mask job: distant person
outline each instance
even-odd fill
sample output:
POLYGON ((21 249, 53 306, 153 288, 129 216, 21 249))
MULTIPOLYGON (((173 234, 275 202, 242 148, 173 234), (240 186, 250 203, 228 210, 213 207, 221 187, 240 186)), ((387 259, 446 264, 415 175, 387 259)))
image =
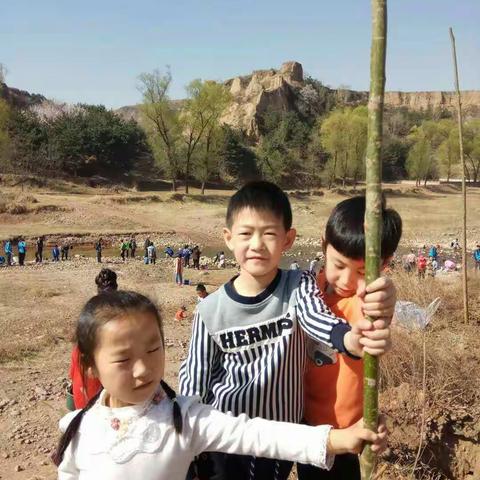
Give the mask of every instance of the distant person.
POLYGON ((457 267, 455 262, 452 261, 447 259, 444 263, 444 271, 449 272, 455 272, 457 267))
POLYGON ((405 262, 405 268, 408 273, 414 272, 417 261, 416 256, 414 252, 414 249, 411 249, 410 253, 406 255, 405 262))
POLYGON ((137 246, 135 237, 132 237, 130 240, 130 254, 131 258, 135 258, 135 255, 137 246))
POLYGON ((64 243, 61 247, 61 260, 64 261, 68 260, 69 251, 70 247, 68 243, 64 243))
POLYGON ((312 273, 315 277, 318 273, 320 264, 320 260, 319 257, 315 257, 310 263, 309 268, 310 273, 312 273))
POLYGON ((95 245, 96 254, 97 262, 100 263, 102 262, 102 253, 103 247, 102 242, 102 238, 99 238, 95 245))
POLYGON ((59 262, 60 260, 60 250, 57 243, 56 243, 52 249, 52 256, 53 262, 59 262))
POLYGON ((196 286, 197 299, 197 303, 199 303, 203 300, 209 295, 204 284, 200 283, 196 286))
POLYGON ((436 260, 432 260, 432 268, 434 272, 435 275, 438 268, 438 260, 434 259, 436 260))
POLYGON ((175 320, 180 321, 186 318, 187 318, 186 307, 187 306, 183 306, 176 312, 175 316, 175 320))
POLYGON ((429 277, 435 277, 435 270, 433 265, 433 261, 431 257, 429 257, 427 261, 426 270, 426 275, 429 277))
MULTIPOLYGON (((81 366, 80 352, 76 344, 72 351, 71 358, 71 363, 69 375, 72 382, 72 388, 75 408, 78 409, 84 408, 90 399, 95 396, 102 387, 100 381, 85 371, 81 366)), ((117 279, 117 275, 114 271, 105 268, 101 270, 94 280, 97 288, 97 293, 116 291, 118 288, 117 279)))
POLYGON ((201 252, 198 246, 195 246, 192 251, 192 256, 193 268, 199 270, 200 268, 200 262, 201 252))
POLYGON ((218 263, 219 268, 225 268, 226 264, 226 260, 224 252, 222 251, 221 253, 220 251, 218 263))
POLYGON ((151 264, 156 264, 156 249, 152 241, 150 244, 147 249, 148 263, 151 264))
POLYGON ((44 238, 42 237, 38 237, 36 243, 35 259, 36 263, 41 263, 43 260, 43 254, 44 238))
POLYGON ((450 243, 452 244, 450 245, 453 250, 456 251, 460 249, 460 246, 458 238, 454 238, 456 239, 450 243))
POLYGON ((12 250, 12 241, 9 239, 5 242, 4 249, 6 260, 6 264, 7 266, 11 266, 12 264, 13 248, 12 250))
POLYGON ((128 243, 127 241, 122 239, 121 241, 120 252, 121 250, 120 255, 123 261, 125 262, 127 257, 128 257, 128 243))
POLYGON ((19 265, 22 266, 24 265, 27 250, 27 246, 25 241, 21 236, 18 242, 17 247, 18 251, 19 265))
POLYGON ((148 258, 148 248, 150 244, 150 242, 149 237, 147 237, 144 242, 144 257, 148 258))
POLYGON ((437 260, 438 255, 438 251, 436 246, 434 245, 432 245, 429 250, 429 258, 431 258, 433 260, 437 260))
POLYGON ((174 259, 175 282, 178 286, 184 285, 183 284, 183 266, 184 268, 183 260, 181 256, 182 255, 177 255, 174 259))
POLYGON ((190 261, 191 253, 192 253, 188 245, 185 245, 183 249, 183 253, 184 267, 190 267, 190 261))
POLYGON ((291 264, 289 268, 291 270, 299 270, 300 268, 299 264, 297 260, 294 260, 291 264))
POLYGON ((474 250, 472 255, 474 260, 474 268, 476 272, 480 271, 480 244, 476 244, 476 249, 474 250))
POLYGON ((173 257, 175 253, 173 249, 169 246, 167 246, 164 251, 165 255, 171 258, 173 257))
POLYGON ((420 253, 417 260, 417 269, 418 277, 421 278, 425 278, 426 271, 427 267, 427 260, 424 255, 420 253))

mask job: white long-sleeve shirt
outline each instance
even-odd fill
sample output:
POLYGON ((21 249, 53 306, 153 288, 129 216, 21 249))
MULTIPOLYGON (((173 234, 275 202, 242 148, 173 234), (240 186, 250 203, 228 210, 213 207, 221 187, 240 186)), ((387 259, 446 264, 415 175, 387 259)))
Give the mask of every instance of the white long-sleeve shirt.
MULTIPOLYGON (((154 480, 184 480, 190 463, 196 455, 205 450, 281 459, 313 464, 322 468, 330 468, 333 462, 333 456, 327 454, 326 447, 330 426, 311 427, 263 420, 259 418, 249 419, 245 414, 237 417, 221 413, 209 405, 201 404, 195 397, 179 397, 183 421, 183 430, 181 434, 176 433, 173 424, 172 402, 166 397, 157 404, 145 404, 113 409, 103 405, 105 394, 103 390, 97 403, 85 414, 77 433, 65 452, 63 460, 58 469, 58 480, 114 480, 131 479, 154 480)), ((60 422, 60 428, 64 431, 78 411, 67 414, 60 422)))

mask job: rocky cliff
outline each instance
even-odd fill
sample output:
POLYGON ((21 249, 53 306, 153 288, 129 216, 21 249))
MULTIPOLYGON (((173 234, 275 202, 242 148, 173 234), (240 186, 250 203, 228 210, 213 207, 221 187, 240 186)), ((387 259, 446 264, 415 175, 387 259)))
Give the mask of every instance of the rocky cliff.
MULTIPOLYGON (((302 65, 297 62, 285 62, 278 71, 273 69, 257 71, 248 76, 236 77, 225 82, 231 93, 233 98, 232 104, 222 117, 223 122, 235 128, 242 129, 251 139, 258 139, 262 114, 268 109, 283 111, 294 110, 305 86, 302 65)), ((456 98, 454 92, 386 92, 385 99, 386 106, 394 108, 405 107, 412 110, 425 111, 447 110, 453 112, 456 108, 456 98)), ((336 97, 341 104, 352 105, 365 104, 368 100, 368 92, 345 90, 330 90, 336 97)), ((463 91, 462 96, 462 102, 465 114, 469 116, 480 116, 480 91, 463 91)))

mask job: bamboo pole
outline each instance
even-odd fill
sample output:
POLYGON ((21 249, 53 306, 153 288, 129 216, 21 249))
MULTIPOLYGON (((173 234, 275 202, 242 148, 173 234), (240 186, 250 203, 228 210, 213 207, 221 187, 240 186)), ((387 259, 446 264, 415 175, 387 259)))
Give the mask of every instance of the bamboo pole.
POLYGON ((455 38, 451 26, 449 29, 452 48, 453 63, 454 67, 455 87, 457 95, 457 116, 459 136, 459 140, 460 156, 462 168, 462 273, 463 293, 464 315, 464 322, 468 323, 469 316, 468 299, 467 265, 467 235, 466 231, 467 217, 466 192, 466 183, 465 174, 466 170, 463 146, 463 131, 462 116, 461 95, 459 85, 457 61, 455 38))
MULTIPOLYGON (((372 14, 372 31, 370 76, 370 92, 368 106, 368 139, 366 155, 366 197, 365 228, 365 250, 366 283, 369 284, 379 277, 381 264, 382 194, 381 182, 382 178, 382 165, 381 158, 384 96, 387 23, 387 0, 371 0, 372 14)), ((379 368, 378 359, 365 353, 364 360, 364 420, 366 428, 376 431, 378 422, 378 380, 379 368)), ((367 480, 371 479, 375 466, 375 456, 372 452, 370 446, 366 445, 362 453, 360 460, 362 479, 367 480)))

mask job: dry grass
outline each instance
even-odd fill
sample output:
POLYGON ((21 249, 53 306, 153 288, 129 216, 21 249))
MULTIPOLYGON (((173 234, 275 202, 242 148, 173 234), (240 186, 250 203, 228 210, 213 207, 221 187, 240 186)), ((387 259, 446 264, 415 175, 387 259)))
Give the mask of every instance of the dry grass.
POLYGON ((471 279, 470 285, 472 317, 470 325, 463 325, 461 284, 458 277, 421 280, 413 276, 398 272, 395 277, 400 299, 408 299, 425 308, 436 296, 442 298, 442 304, 427 329, 411 331, 397 326, 393 335, 393 351, 382 360, 381 395, 382 409, 389 415, 391 431, 391 451, 387 458, 385 479, 394 474, 398 478, 411 478, 411 473, 420 440, 422 412, 425 412, 425 427, 420 458, 414 478, 434 479, 445 478, 461 478, 474 469, 480 450, 478 439, 480 419, 480 377, 472 373, 478 371, 479 355, 477 351, 478 327, 476 320, 479 305, 480 275, 471 279), (425 389, 423 387, 423 345, 425 341, 426 351, 425 389))

